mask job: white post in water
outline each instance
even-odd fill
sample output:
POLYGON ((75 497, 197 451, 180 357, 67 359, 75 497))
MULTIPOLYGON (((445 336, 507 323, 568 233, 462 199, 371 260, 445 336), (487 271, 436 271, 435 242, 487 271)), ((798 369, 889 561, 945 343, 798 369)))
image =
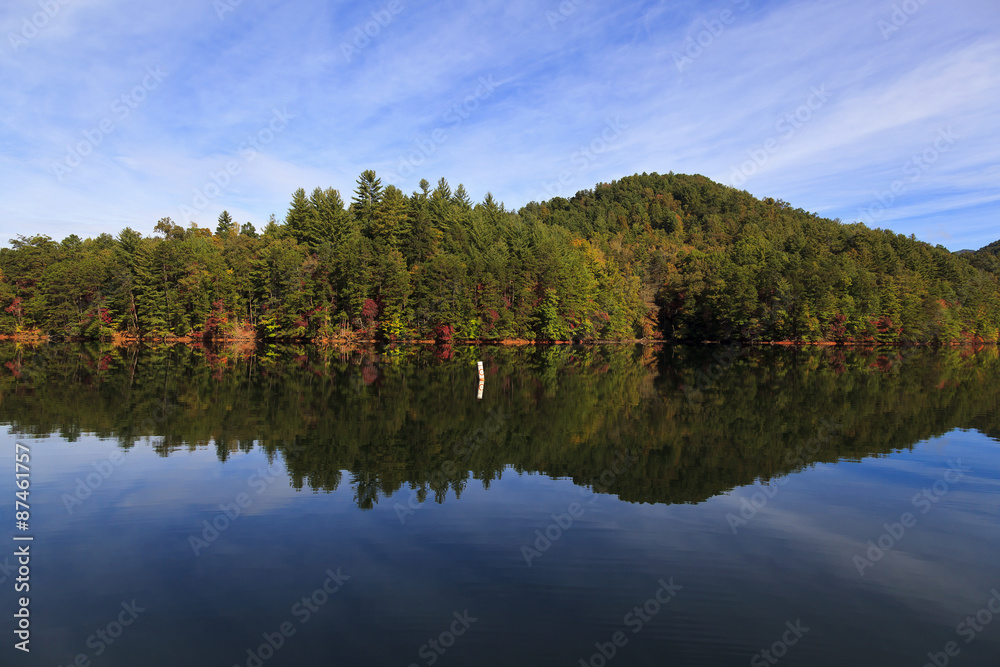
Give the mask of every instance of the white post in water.
POLYGON ((478 370, 479 380, 478 393, 477 398, 481 400, 483 397, 485 376, 484 375, 484 369, 482 361, 478 361, 478 370))

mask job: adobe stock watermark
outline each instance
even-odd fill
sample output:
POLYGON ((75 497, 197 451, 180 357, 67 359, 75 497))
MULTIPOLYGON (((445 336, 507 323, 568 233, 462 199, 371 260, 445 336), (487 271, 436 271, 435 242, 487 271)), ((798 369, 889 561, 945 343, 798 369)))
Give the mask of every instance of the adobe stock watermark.
POLYGON ((393 20, 404 8, 401 0, 391 0, 384 8, 371 11, 371 19, 354 27, 354 36, 351 42, 341 42, 340 49, 347 63, 351 62, 354 57, 369 46, 374 38, 378 36, 384 28, 388 27, 393 20))
MULTIPOLYGON (((739 529, 745 527, 778 494, 780 490, 788 481, 788 476, 783 476, 770 483, 761 485, 760 490, 753 493, 748 497, 741 497, 739 515, 732 513, 727 513, 726 520, 733 534, 737 534, 739 529)), ((815 454, 839 432, 840 427, 838 423, 822 420, 822 425, 817 435, 811 438, 804 444, 786 453, 785 464, 793 468, 808 463, 815 454)))
POLYGON ((114 472, 121 464, 125 457, 121 450, 115 450, 107 459, 91 464, 95 471, 90 473, 84 478, 78 477, 76 486, 72 494, 64 493, 61 498, 68 514, 72 515, 75 508, 80 505, 94 493, 114 472))
MULTIPOLYGON (((612 119, 606 119, 604 127, 598 135, 571 155, 570 159, 571 165, 576 169, 561 172, 555 181, 542 183, 549 198, 561 196, 565 187, 569 186, 577 177, 586 172, 599 157, 610 149, 630 126, 621 121, 620 115, 612 119)), ((544 194, 540 199, 545 199, 544 194)))
MULTIPOLYGON (((434 665, 448 650, 455 645, 457 639, 466 633, 479 618, 471 617, 467 608, 460 614, 457 610, 451 614, 454 618, 447 629, 441 632, 437 638, 430 639, 418 649, 418 656, 423 659, 428 666, 434 665)), ((420 667, 419 663, 412 663, 407 667, 420 667)))
POLYGON ((761 650, 751 658, 750 664, 754 667, 765 667, 776 664, 788 653, 789 649, 797 644, 811 628, 803 626, 801 620, 797 619, 793 624, 790 620, 785 623, 786 628, 780 639, 771 644, 769 648, 761 650))
POLYGON ((213 6, 220 21, 224 19, 226 14, 235 10, 244 0, 213 0, 213 6))
POLYGON ((399 156, 396 172, 388 175, 389 180, 395 182, 407 179, 415 174, 417 168, 426 163, 429 158, 435 154, 439 147, 449 139, 449 132, 458 128, 479 108, 481 103, 491 98, 498 87, 502 84, 494 80, 492 75, 479 78, 477 86, 474 91, 452 105, 443 115, 443 120, 449 125, 435 128, 428 136, 414 140, 414 146, 408 153, 399 156))
POLYGON ((35 38, 60 12, 63 7, 72 0, 39 0, 38 4, 41 10, 30 15, 22 16, 21 27, 19 33, 8 32, 8 41, 15 55, 22 48, 27 45, 30 40, 35 38))
MULTIPOLYGON (((991 596, 986 602, 984 606, 974 614, 969 615, 956 626, 956 634, 964 638, 964 644, 971 644, 979 634, 985 631, 986 627, 991 623, 995 616, 1000 615, 1000 591, 994 588, 990 591, 991 596)), ((950 663, 952 658, 957 657, 962 651, 957 641, 949 641, 944 646, 942 651, 936 652, 931 651, 927 653, 929 661, 923 667, 946 667, 950 663)))
POLYGON ((326 577, 322 584, 309 594, 294 603, 289 611, 291 618, 281 622, 273 632, 265 631, 262 635, 263 642, 255 648, 251 647, 246 650, 246 659, 243 666, 237 663, 232 667, 262 667, 265 662, 272 659, 275 655, 298 630, 293 621, 297 620, 300 626, 305 624, 327 604, 332 596, 336 594, 351 577, 342 573, 339 567, 334 571, 328 568, 325 573, 326 577))
POLYGON ((767 163, 773 155, 779 151, 783 143, 789 140, 806 124, 813 118, 814 113, 820 110, 830 98, 825 84, 818 87, 812 86, 806 100, 793 111, 785 114, 775 122, 775 129, 778 134, 767 139, 760 146, 746 151, 749 159, 743 162, 739 166, 731 165, 730 183, 735 187, 741 187, 767 163))
MULTIPOLYGON (((122 602, 120 606, 122 610, 118 613, 115 619, 108 623, 105 627, 98 629, 88 637, 85 643, 86 647, 92 650, 93 658, 99 658, 122 636, 127 628, 133 625, 145 608, 139 607, 134 599, 130 602, 122 602)), ((91 653, 78 653, 67 666, 80 667, 90 667, 92 663, 91 653)))
POLYGON ((545 17, 551 29, 555 30, 558 24, 565 22, 575 13, 577 9, 585 0, 562 0, 558 6, 556 11, 550 10, 545 11, 545 17))
POLYGON ((233 182, 233 179, 242 174, 245 164, 250 163, 287 128, 290 119, 296 118, 286 108, 280 109, 274 108, 269 122, 257 132, 248 136, 237 147, 238 159, 228 160, 220 171, 209 171, 209 178, 201 187, 195 188, 190 205, 183 204, 180 208, 181 219, 187 222, 192 222, 195 215, 203 211, 215 200, 221 197, 233 182))
MULTIPOLYGON (((724 32, 727 26, 731 25, 737 20, 733 11, 727 8, 722 10, 716 18, 702 21, 703 28, 693 36, 688 35, 680 52, 676 51, 672 54, 677 71, 681 73, 703 55, 706 49, 710 48, 724 32)), ((742 11, 748 8, 751 0, 732 0, 732 4, 737 5, 737 10, 742 11)))
POLYGON ((892 5, 892 11, 888 20, 880 19, 877 24, 884 41, 888 41, 891 35, 907 24, 911 17, 918 12, 921 7, 926 4, 927 0, 905 0, 901 3, 892 5))
MULTIPOLYGON (((875 539, 867 541, 868 548, 864 553, 853 556, 852 561, 861 577, 865 576, 865 570, 872 567, 901 541, 909 529, 917 525, 919 517, 910 511, 902 513, 896 522, 882 524, 885 531, 875 539)), ((925 488, 913 496, 911 503, 922 515, 926 515, 950 490, 952 486, 961 480, 971 470, 962 465, 961 458, 956 461, 948 461, 949 468, 931 487, 925 488)))
POLYGON ((949 151, 961 137, 955 134, 953 128, 949 126, 938 130, 937 136, 931 144, 921 152, 914 155, 902 165, 902 172, 908 179, 896 179, 890 185, 888 190, 874 193, 877 200, 858 211, 859 218, 871 227, 883 217, 899 196, 906 192, 909 183, 917 182, 927 173, 943 154, 949 151))
POLYGON ((113 100, 110 107, 111 114, 103 119, 94 127, 82 131, 83 139, 74 144, 66 146, 67 155, 59 161, 53 162, 52 167, 54 173, 60 181, 82 164, 85 158, 94 153, 107 137, 113 133, 148 97, 150 93, 158 88, 168 74, 157 67, 147 67, 145 75, 140 82, 128 92, 113 100))
MULTIPOLYGON (((637 605, 623 617, 622 624, 635 635, 642 631, 664 607, 666 607, 684 587, 674 583, 672 577, 665 581, 662 577, 657 582, 659 587, 654 594, 641 605, 637 605)), ((598 650, 587 658, 579 658, 579 667, 604 667, 623 648, 629 643, 630 638, 624 630, 617 630, 611 636, 608 642, 597 642, 593 645, 598 650)))
MULTIPOLYGON (((528 567, 532 567, 532 561, 539 558, 551 548, 586 512, 586 507, 577 502, 569 504, 565 512, 551 515, 552 521, 543 529, 536 529, 534 542, 530 544, 525 543, 521 545, 520 552, 528 567)), ((639 459, 627 452, 619 452, 615 454, 618 460, 602 472, 598 479, 599 484, 595 484, 590 498, 586 504, 593 505, 598 498, 597 494, 601 488, 609 489, 621 474, 639 459)), ((580 494, 585 496, 587 489, 580 488, 580 494)))

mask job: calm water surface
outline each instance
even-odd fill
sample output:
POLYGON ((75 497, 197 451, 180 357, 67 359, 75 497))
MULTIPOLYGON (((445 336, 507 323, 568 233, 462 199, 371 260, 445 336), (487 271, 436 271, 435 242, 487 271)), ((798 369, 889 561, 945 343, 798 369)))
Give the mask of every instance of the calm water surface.
POLYGON ((890 351, 591 348, 349 351, 286 347, 247 351, 170 348, 135 350, 55 345, 26 349, 0 346, 0 420, 4 425, 0 503, 4 665, 240 666, 315 665, 849 665, 1000 664, 1000 613, 1000 410, 1000 365, 996 350, 890 351), (31 653, 14 650, 14 535, 31 535, 31 653), (30 531, 15 531, 13 457, 17 441, 31 448, 30 531), (482 399, 478 399, 475 361, 482 359, 487 371, 482 399))

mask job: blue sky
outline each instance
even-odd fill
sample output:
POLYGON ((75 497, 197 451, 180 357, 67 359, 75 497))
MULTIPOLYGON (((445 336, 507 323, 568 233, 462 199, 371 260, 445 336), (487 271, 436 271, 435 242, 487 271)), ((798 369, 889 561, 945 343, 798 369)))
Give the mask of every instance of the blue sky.
POLYGON ((754 0, 684 2, 571 0, 544 2, 522 0, 419 3, 406 0, 348 3, 295 0, 183 0, 139 4, 117 0, 5 0, 0 15, 0 242, 24 234, 92 236, 129 226, 147 235, 161 216, 212 227, 223 209, 260 227, 272 212, 282 219, 295 188, 335 187, 349 200, 359 172, 370 167, 409 194, 422 178, 462 183, 477 202, 489 191, 512 208, 640 172, 696 173, 827 216, 889 229, 953 249, 978 248, 1000 237, 1000 9, 994 0, 943 0, 790 2, 754 0))

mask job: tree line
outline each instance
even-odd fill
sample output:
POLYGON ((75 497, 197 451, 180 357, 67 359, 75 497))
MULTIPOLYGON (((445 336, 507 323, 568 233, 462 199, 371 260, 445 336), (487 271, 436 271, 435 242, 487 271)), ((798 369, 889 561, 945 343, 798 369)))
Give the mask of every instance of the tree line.
POLYGON ((443 177, 433 189, 425 179, 410 196, 368 171, 361 173, 349 205, 335 189, 296 190, 283 222, 273 217, 259 230, 251 223, 240 224, 223 210, 214 230, 193 224, 186 228, 163 217, 148 237, 132 229, 82 240, 74 234, 58 242, 46 236, 20 236, 0 251, 0 334, 39 334, 86 339, 212 338, 438 340, 570 340, 633 339, 837 342, 870 344, 898 342, 937 343, 996 341, 1000 327, 997 243, 973 253, 957 253, 888 231, 831 220, 695 176, 642 174, 512 211, 489 195, 474 204, 462 184, 453 190, 443 177))

